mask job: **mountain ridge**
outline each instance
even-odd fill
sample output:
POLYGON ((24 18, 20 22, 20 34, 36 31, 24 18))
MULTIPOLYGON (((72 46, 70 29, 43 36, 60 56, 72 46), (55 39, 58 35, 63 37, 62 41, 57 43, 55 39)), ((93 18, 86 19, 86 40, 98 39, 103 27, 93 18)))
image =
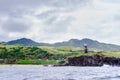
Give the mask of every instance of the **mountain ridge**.
POLYGON ((8 41, 7 44, 11 45, 16 44, 20 44, 26 46, 37 46, 42 45, 40 46, 49 45, 48 43, 42 43, 36 42, 30 39, 26 38, 20 38, 20 39, 8 41))
POLYGON ((110 44, 106 43, 102 43, 96 40, 93 40, 88 38, 80 39, 82 40, 76 39, 71 39, 67 41, 59 42, 53 44, 47 43, 42 43, 36 42, 30 39, 24 38, 19 39, 10 41, 9 41, 6 43, 10 45, 15 44, 20 44, 26 46, 70 46, 79 47, 83 48, 85 46, 83 46, 85 43, 88 44, 88 47, 91 48, 99 49, 104 50, 120 50, 120 45, 110 44))

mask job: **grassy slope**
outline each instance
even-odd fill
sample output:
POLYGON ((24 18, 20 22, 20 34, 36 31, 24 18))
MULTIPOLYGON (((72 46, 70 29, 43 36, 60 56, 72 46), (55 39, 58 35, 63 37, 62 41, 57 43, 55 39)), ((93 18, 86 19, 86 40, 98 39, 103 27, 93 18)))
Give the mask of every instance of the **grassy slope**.
MULTIPOLYGON (((46 50, 51 53, 56 54, 63 54, 68 56, 69 57, 82 56, 92 56, 96 54, 105 55, 103 56, 109 57, 113 57, 120 58, 120 51, 103 51, 100 53, 96 53, 98 52, 94 53, 84 54, 81 48, 77 47, 79 48, 75 47, 66 46, 60 47, 53 47, 43 46, 39 46, 40 48, 46 50)), ((100 51, 96 49, 95 49, 95 50, 100 51)), ((94 50, 94 49, 90 49, 93 50, 94 50)))
MULTIPOLYGON (((88 55, 93 55, 96 53, 83 54, 83 53, 82 49, 78 47, 64 46, 58 47, 44 46, 37 46, 40 48, 47 51, 48 52, 54 54, 73 54, 69 56, 76 56, 87 55, 90 56, 88 55)), ((120 57, 120 51, 105 51, 100 54, 102 54, 109 57, 120 57)), ((6 45, 0 44, 0 47, 12 48, 16 47, 20 47, 20 45, 6 45)), ((90 49, 93 50, 95 49, 90 49)))
POLYGON ((107 52, 103 52, 102 54, 108 57, 113 57, 120 58, 120 51, 105 51, 107 52))
MULTIPOLYGON (((74 47, 68 46, 55 47, 47 46, 37 46, 37 47, 42 49, 52 54, 62 54, 67 57, 83 56, 85 55, 86 56, 92 56, 96 54, 97 53, 94 53, 84 54, 81 48, 74 47)), ((50 64, 57 64, 57 61, 53 60, 19 60, 18 63, 21 64, 41 64, 45 65, 50 64)), ((113 57, 120 58, 120 51, 102 51, 102 52, 98 54, 103 55, 109 57, 113 57)), ((12 48, 15 47, 20 47, 20 45, 4 45, 0 44, 0 47, 12 48)), ((23 47, 25 47, 24 45, 23 47)))
POLYGON ((81 48, 77 48, 69 46, 66 46, 56 47, 42 46, 37 46, 40 48, 49 52, 49 53, 58 54, 56 53, 60 54, 64 54, 76 52, 80 52, 82 49, 81 48))

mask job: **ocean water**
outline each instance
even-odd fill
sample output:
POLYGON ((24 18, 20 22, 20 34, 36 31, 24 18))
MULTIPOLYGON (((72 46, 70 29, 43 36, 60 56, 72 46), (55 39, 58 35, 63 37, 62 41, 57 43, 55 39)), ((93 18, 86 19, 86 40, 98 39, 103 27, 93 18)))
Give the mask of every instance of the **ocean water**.
POLYGON ((101 67, 76 67, 72 66, 64 67, 45 67, 37 65, 11 65, 13 66, 9 65, 0 65, 0 80, 120 80, 120 67, 105 66, 101 67))

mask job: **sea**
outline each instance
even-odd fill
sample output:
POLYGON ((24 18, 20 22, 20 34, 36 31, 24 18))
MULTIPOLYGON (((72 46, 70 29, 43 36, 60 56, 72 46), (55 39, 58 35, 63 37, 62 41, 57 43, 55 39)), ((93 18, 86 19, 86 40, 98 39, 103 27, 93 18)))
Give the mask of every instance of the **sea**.
POLYGON ((72 66, 56 67, 48 66, 32 65, 0 65, 0 80, 120 80, 120 67, 115 66, 111 66, 105 65, 101 67, 88 67, 72 66))

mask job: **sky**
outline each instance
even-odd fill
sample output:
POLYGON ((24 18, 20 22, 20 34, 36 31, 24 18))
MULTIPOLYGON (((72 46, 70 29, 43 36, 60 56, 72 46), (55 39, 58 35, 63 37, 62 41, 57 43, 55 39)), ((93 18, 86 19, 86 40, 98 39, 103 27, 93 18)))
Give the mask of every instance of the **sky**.
POLYGON ((108 43, 116 44, 120 45, 120 31, 119 33, 120 27, 120 0, 0 0, 0 41, 8 41, 25 37, 25 38, 29 38, 38 42, 45 42, 52 43, 66 41, 73 38, 76 39, 91 38, 89 39, 97 40, 101 42, 108 43))

